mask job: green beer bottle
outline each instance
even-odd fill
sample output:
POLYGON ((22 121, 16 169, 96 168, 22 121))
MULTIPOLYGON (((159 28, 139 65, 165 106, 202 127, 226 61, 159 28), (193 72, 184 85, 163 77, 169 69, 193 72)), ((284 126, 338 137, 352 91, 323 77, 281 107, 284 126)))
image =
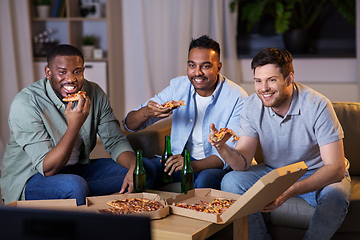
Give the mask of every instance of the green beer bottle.
POLYGON ((165 144, 164 151, 162 157, 162 182, 165 183, 169 183, 173 182, 173 174, 169 175, 167 171, 166 173, 164 170, 165 168, 165 164, 168 158, 169 158, 172 156, 173 156, 171 149, 171 144, 170 137, 171 136, 167 135, 165 137, 165 144))
POLYGON ((136 160, 136 165, 133 173, 133 177, 134 193, 142 192, 146 191, 146 174, 145 170, 143 166, 142 155, 142 151, 140 150, 137 151, 136 160))
POLYGON ((193 170, 190 163, 190 159, 189 150, 186 149, 185 151, 183 169, 182 167, 181 174, 181 192, 187 194, 188 191, 192 189, 194 189, 194 175, 193 170))

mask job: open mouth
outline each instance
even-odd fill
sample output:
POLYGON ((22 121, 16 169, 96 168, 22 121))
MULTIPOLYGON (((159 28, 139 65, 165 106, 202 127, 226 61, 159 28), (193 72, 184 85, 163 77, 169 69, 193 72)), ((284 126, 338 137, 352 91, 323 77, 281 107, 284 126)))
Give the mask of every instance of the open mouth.
POLYGON ((193 77, 192 80, 196 83, 201 83, 205 81, 207 79, 202 77, 201 78, 197 77, 193 77))
POLYGON ((67 85, 63 85, 63 88, 67 94, 71 94, 75 92, 77 92, 77 87, 76 85, 66 84, 67 85))
POLYGON ((262 94, 261 94, 264 99, 268 99, 272 97, 274 94, 275 93, 264 93, 262 94))

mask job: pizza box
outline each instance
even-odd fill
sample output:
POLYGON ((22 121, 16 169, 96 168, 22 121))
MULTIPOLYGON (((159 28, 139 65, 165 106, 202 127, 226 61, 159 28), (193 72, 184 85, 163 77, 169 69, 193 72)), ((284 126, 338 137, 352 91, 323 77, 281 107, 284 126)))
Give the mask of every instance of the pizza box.
POLYGON ((171 209, 171 213, 184 216, 220 224, 226 223, 264 209, 264 207, 275 200, 286 190, 301 177, 304 175, 307 170, 307 165, 303 162, 293 164, 279 168, 272 171, 258 180, 249 190, 242 195, 235 194, 208 188, 193 189, 186 194, 182 193, 173 198, 166 199, 171 209), (189 204, 197 203, 201 204, 201 200, 211 203, 216 197, 222 197, 236 200, 236 202, 224 212, 220 214, 217 214, 200 212, 175 206, 175 203, 185 202, 189 204))
POLYGON ((120 199, 139 198, 144 198, 157 201, 164 206, 160 209, 155 211, 150 212, 136 213, 131 214, 131 215, 142 216, 147 216, 151 218, 152 219, 158 219, 163 218, 169 215, 170 210, 168 205, 166 201, 160 198, 160 196, 156 194, 152 193, 148 193, 144 192, 145 193, 130 193, 122 194, 118 193, 110 195, 102 196, 91 197, 87 197, 86 200, 85 208, 82 208, 83 211, 97 212, 98 209, 102 209, 111 207, 106 203, 109 201, 120 199))
POLYGON ((59 199, 51 200, 53 199, 49 200, 34 200, 14 201, 6 204, 5 206, 11 207, 22 208, 45 209, 50 210, 65 210, 78 211, 78 207, 77 204, 76 199, 59 199))

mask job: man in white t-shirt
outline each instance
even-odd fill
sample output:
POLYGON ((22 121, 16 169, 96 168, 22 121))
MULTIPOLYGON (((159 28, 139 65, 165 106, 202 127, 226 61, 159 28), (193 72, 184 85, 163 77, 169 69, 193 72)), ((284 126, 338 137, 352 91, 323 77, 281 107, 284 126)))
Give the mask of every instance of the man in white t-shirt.
MULTIPOLYGON (((220 48, 217 42, 205 35, 191 41, 189 49, 187 65, 187 76, 181 76, 171 80, 169 86, 142 105, 137 109, 129 112, 123 121, 126 129, 130 131, 135 131, 143 129, 161 119, 168 117, 173 113, 171 136, 171 145, 174 156, 167 160, 165 171, 170 174, 174 174, 175 181, 180 181, 180 171, 183 165, 183 156, 181 155, 186 148, 190 151, 191 160, 191 164, 195 174, 195 188, 207 187, 216 189, 220 189, 220 183, 222 178, 230 169, 217 152, 215 148, 208 143, 207 138, 210 132, 209 127, 210 123, 216 122, 219 127, 232 129, 236 134, 239 130, 240 114, 244 100, 248 94, 239 86, 226 78, 220 74, 222 64, 220 61, 220 48), (159 108, 161 104, 172 100, 184 100, 186 105, 175 109, 167 108, 165 109, 159 108)), ((152 160, 157 167, 157 173, 155 186, 161 183, 161 175, 162 175, 160 158, 155 156, 152 160)), ((236 142, 228 141, 229 146, 235 147, 236 142)))

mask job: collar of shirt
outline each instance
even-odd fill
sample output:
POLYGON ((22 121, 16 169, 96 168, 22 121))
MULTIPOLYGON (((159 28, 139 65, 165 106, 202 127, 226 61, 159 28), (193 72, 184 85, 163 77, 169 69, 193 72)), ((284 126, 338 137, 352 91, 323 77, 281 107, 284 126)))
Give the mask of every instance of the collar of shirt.
MULTIPOLYGON (((299 93, 298 88, 296 83, 294 83, 293 89, 293 93, 291 102, 290 107, 288 111, 284 117, 283 119, 285 119, 290 115, 299 115, 300 113, 300 101, 298 101, 298 97, 299 93)), ((273 110, 272 108, 269 108, 271 116, 278 116, 273 110)))
POLYGON ((52 87, 49 80, 47 78, 46 80, 46 92, 48 95, 50 99, 55 105, 59 111, 61 109, 65 110, 65 104, 61 101, 52 88, 52 87))

